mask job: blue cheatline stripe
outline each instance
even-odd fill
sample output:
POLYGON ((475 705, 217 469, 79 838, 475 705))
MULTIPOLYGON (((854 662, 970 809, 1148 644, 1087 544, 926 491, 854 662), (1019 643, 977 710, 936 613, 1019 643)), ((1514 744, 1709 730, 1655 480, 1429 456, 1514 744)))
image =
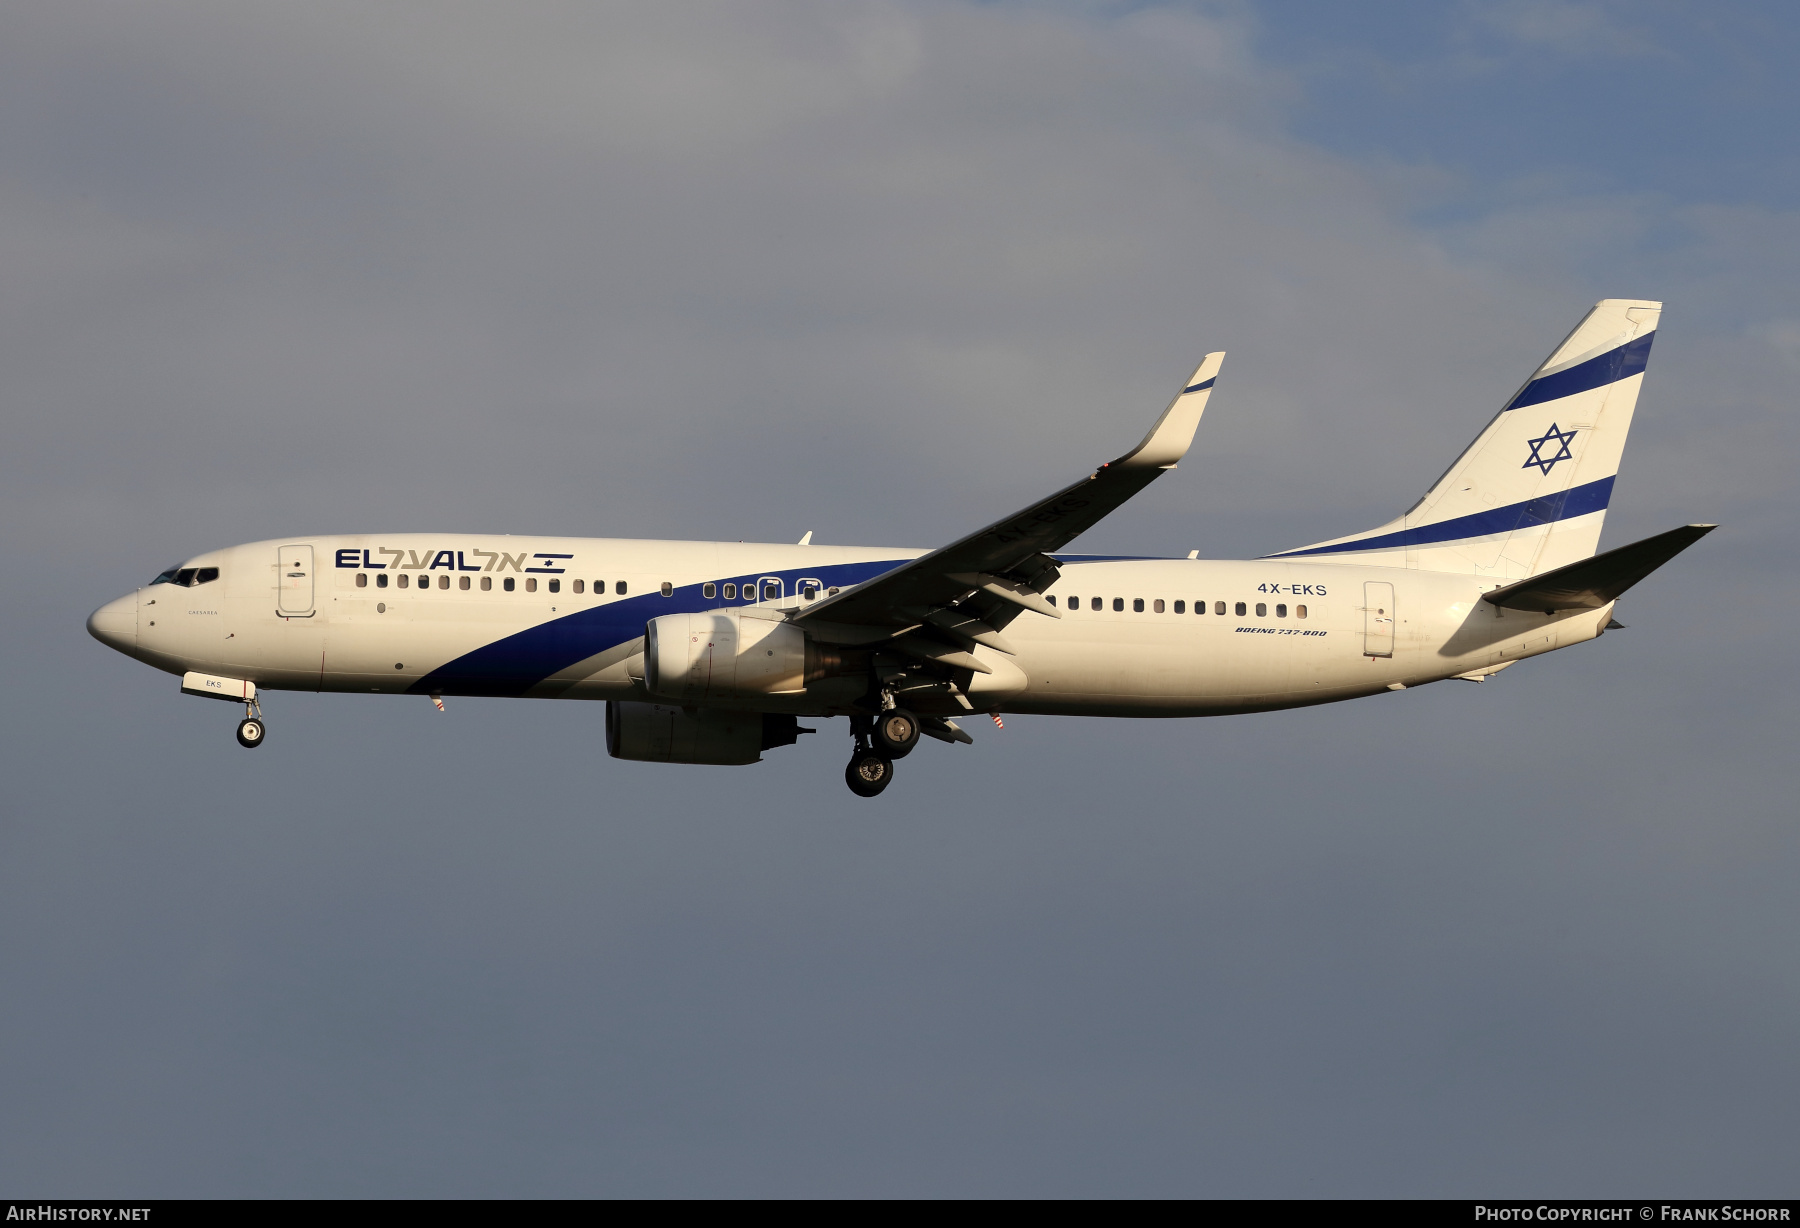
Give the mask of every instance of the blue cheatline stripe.
POLYGON ((1262 557, 1284 558, 1435 545, 1464 539, 1504 534, 1522 528, 1551 523, 1607 509, 1615 477, 1609 477, 1552 495, 1444 521, 1374 537, 1262 557))
POLYGON ((1653 331, 1626 344, 1555 374, 1532 380, 1506 408, 1511 410, 1552 401, 1611 384, 1645 370, 1655 333, 1653 331))
MULTIPOLYGON (((492 696, 518 696, 569 666, 643 635, 647 620, 660 615, 739 607, 747 603, 705 598, 700 583, 677 588, 669 598, 654 592, 605 603, 565 615, 487 644, 434 670, 411 685, 408 692, 492 696)), ((762 578, 781 577, 785 594, 794 595, 799 579, 816 579, 828 587, 848 587, 886 572, 910 560, 901 559, 759 572, 713 580, 755 587, 762 578)))
POLYGON ((1205 390, 1212 387, 1216 380, 1216 376, 1187 387, 1183 391, 1183 395, 1205 390))

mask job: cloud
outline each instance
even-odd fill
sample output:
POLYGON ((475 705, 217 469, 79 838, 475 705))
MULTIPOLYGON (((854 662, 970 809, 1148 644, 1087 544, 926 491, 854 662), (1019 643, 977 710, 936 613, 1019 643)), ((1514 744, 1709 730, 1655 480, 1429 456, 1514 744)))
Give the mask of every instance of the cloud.
MULTIPOLYGON (((255 499, 288 522, 326 488, 341 511, 388 522, 457 511, 548 529, 599 501, 641 532, 653 521, 705 536, 748 487, 775 492, 809 485, 831 466, 804 441, 828 435, 895 459, 841 531, 862 536, 893 520, 875 507, 930 495, 911 539, 926 542, 1003 508, 999 495, 966 508, 938 493, 1002 480, 1008 501, 1129 444, 1200 349, 1232 348, 1231 387, 1201 445, 1291 473, 1344 499, 1366 484, 1400 504, 1503 392, 1473 395, 1417 455, 1374 449, 1352 485, 1335 459, 1398 401, 1451 399, 1469 358, 1490 364, 1498 391, 1580 304, 1561 303, 1548 326, 1515 301, 1515 333, 1482 335, 1454 321, 1508 314, 1493 270, 1453 260, 1403 217, 1405 185, 1285 139, 1279 127, 1284 84, 1265 85, 1238 27, 1177 9, 1108 17, 1028 10, 872 4, 767 9, 749 27, 738 10, 397 8, 260 14, 195 6, 103 25, 37 21, 19 46, 29 152, 3 169, 12 247, 40 253, 17 297, 39 321, 77 319, 42 346, 15 337, 16 386, 44 388, 42 409, 22 416, 26 447, 47 421, 106 423, 85 467, 109 491, 182 463, 228 473, 252 451, 292 458, 255 499), (42 259, 73 244, 88 250, 75 266, 42 259), (687 470, 691 487, 647 478, 687 470), (1406 361, 1369 359, 1385 343, 1406 361)), ((203 518, 217 493, 150 484, 203 518)), ((759 532, 788 537, 785 500, 769 500, 759 532)), ((1266 507, 1254 481, 1232 497, 1266 507)))
POLYGON ((1491 0, 1465 7, 1470 22, 1516 43, 1572 58, 1598 56, 1634 58, 1669 54, 1650 36, 1638 15, 1641 6, 1597 0, 1491 0))

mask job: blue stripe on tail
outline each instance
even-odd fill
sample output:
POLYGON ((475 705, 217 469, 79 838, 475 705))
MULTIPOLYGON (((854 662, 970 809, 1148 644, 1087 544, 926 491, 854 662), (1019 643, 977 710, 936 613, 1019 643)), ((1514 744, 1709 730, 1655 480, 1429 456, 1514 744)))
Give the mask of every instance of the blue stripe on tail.
POLYGON ((1655 335, 1653 331, 1620 347, 1554 374, 1532 380, 1506 408, 1511 410, 1544 403, 1608 385, 1644 371, 1655 335))
POLYGON ((1378 536, 1282 553, 1263 557, 1286 558, 1408 547, 1439 545, 1459 540, 1510 533, 1518 529, 1569 519, 1607 509, 1615 479, 1614 475, 1562 492, 1482 512, 1378 536))

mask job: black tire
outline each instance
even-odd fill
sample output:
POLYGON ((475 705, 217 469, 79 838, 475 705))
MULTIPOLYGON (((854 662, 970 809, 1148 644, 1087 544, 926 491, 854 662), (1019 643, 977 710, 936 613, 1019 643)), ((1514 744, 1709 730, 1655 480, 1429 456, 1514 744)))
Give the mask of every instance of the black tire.
POLYGON ((862 797, 874 797, 883 791, 893 778, 893 765, 889 758, 875 751, 860 751, 854 754, 845 772, 846 783, 853 792, 862 797))
POLYGON ((913 713, 901 708, 894 708, 881 713, 875 718, 874 735, 875 746, 890 758, 896 760, 905 757, 918 744, 920 736, 920 721, 913 713))
POLYGON ((237 728, 237 740, 242 747, 253 749, 262 745, 266 735, 266 729, 261 719, 252 717, 243 719, 237 728))

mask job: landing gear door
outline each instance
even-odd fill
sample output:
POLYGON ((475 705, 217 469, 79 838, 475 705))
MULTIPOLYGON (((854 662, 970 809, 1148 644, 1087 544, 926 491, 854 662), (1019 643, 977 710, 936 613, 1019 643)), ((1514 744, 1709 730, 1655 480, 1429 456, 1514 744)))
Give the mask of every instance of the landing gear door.
POLYGON ((293 544, 280 547, 277 563, 278 613, 284 618, 309 617, 314 613, 314 550, 311 545, 293 544))
POLYGON ((1394 649, 1395 607, 1394 587, 1390 582, 1365 582, 1365 641, 1364 654, 1373 657, 1392 657, 1394 649))

